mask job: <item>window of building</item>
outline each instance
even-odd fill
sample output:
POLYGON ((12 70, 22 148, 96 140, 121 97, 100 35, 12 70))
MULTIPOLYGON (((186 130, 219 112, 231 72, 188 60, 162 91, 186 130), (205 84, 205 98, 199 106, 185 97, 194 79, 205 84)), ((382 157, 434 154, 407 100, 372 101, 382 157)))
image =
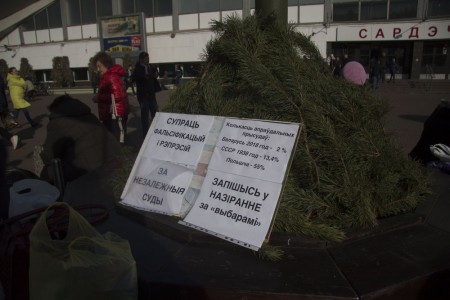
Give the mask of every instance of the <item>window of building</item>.
POLYGON ((47 10, 48 14, 49 28, 58 28, 62 27, 61 10, 60 3, 59 1, 55 1, 54 3, 48 6, 47 10))
POLYGON ((88 80, 88 68, 86 67, 82 68, 73 68, 72 70, 74 77, 74 81, 79 81, 88 80))
POLYGON ((98 17, 109 16, 113 15, 112 10, 112 1, 110 0, 97 0, 97 15, 98 17))
POLYGON ((79 0, 67 0, 67 14, 66 12, 67 18, 67 25, 72 26, 81 24, 81 18, 79 0))
POLYGON ((154 16, 153 9, 153 3, 152 1, 144 0, 136 0, 136 11, 139 12, 144 12, 145 16, 148 17, 152 17, 154 16))
POLYGON ((243 5, 242 0, 220 0, 220 10, 222 11, 235 10, 239 10, 243 8, 243 5))
POLYGON ((199 0, 198 4, 199 12, 204 12, 219 11, 220 9, 220 1, 218 0, 199 0))
POLYGON ((35 17, 31 16, 25 20, 21 25, 21 30, 24 31, 30 31, 35 30, 34 19, 34 18, 35 17))
POLYGON ((34 15, 35 20, 36 30, 39 30, 48 29, 49 25, 48 27, 47 11, 48 10, 44 9, 38 13, 34 15))
POLYGON ((299 0, 288 0, 288 6, 298 6, 299 2, 298 4, 299 0))
POLYGON ((359 1, 345 0, 335 0, 333 3, 333 19, 335 22, 344 21, 357 21, 358 19, 359 5, 359 1))
POLYGON ((196 13, 199 11, 198 6, 198 2, 195 0, 179 0, 179 14, 189 14, 196 13))
POLYGON ((387 0, 362 0, 361 3, 361 13, 360 20, 385 20, 387 17, 387 0))
POLYGON ((172 15, 172 1, 162 0, 153 0, 154 2, 154 15, 155 17, 162 16, 168 16, 172 15))
POLYGON ((395 19, 416 18, 417 16, 417 0, 390 0, 389 11, 389 19, 395 19))
POLYGON ((428 0, 428 11, 427 13, 429 17, 433 17, 450 16, 450 1, 448 0, 428 0))
POLYGON ((95 1, 89 0, 80 0, 81 13, 82 19, 82 24, 93 24, 97 22, 96 9, 95 1))
POLYGON ((44 70, 36 70, 35 73, 36 79, 36 83, 42 83, 40 82, 50 81, 51 75, 51 71, 50 69, 46 69, 44 70))
POLYGON ((120 3, 120 12, 123 14, 130 14, 135 12, 135 5, 134 0, 121 0, 120 3))
POLYGON ((325 1, 323 0, 301 0, 297 1, 300 2, 297 4, 302 5, 309 5, 324 4, 325 1))
POLYGON ((447 53, 446 55, 447 48, 446 50, 447 45, 443 42, 439 43, 440 42, 424 42, 423 49, 423 54, 421 68, 421 73, 427 73, 431 71, 435 74, 438 73, 446 73, 446 65, 447 53))

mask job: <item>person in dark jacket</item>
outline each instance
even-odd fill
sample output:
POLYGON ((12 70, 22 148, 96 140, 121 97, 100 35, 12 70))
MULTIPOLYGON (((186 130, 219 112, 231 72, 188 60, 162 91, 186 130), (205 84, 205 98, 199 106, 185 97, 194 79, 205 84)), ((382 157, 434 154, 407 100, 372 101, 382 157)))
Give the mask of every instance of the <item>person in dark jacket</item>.
POLYGON ((69 182, 87 173, 109 165, 115 164, 118 156, 121 150, 121 146, 112 135, 99 121, 86 104, 68 95, 64 95, 56 98, 49 107, 50 114, 47 129, 47 134, 41 154, 44 166, 40 177, 45 180, 53 184, 55 180, 52 167, 52 161, 56 158, 60 158, 65 182, 69 182))
POLYGON ((156 68, 153 68, 149 63, 149 54, 146 52, 141 52, 139 56, 139 60, 136 64, 132 77, 134 82, 136 83, 137 95, 137 99, 140 105, 141 113, 141 125, 144 138, 145 138, 151 123, 155 116, 156 112, 158 112, 158 106, 155 93, 161 90, 161 88, 157 79, 158 76, 156 68), (150 113, 151 119, 149 119, 149 111, 150 113))
POLYGON ((181 67, 181 65, 177 64, 175 66, 175 85, 178 86, 180 85, 182 77, 183 77, 183 71, 181 67))
POLYGON ((126 71, 126 73, 124 77, 125 85, 126 85, 125 90, 128 91, 128 88, 132 87, 131 88, 133 95, 137 95, 136 94, 134 86, 134 83, 132 79, 133 70, 133 66, 132 65, 128 65, 128 67, 126 71))
POLYGON ((372 88, 374 89, 378 89, 380 85, 381 79, 381 75, 382 71, 381 64, 379 60, 376 60, 371 70, 372 84, 372 88))

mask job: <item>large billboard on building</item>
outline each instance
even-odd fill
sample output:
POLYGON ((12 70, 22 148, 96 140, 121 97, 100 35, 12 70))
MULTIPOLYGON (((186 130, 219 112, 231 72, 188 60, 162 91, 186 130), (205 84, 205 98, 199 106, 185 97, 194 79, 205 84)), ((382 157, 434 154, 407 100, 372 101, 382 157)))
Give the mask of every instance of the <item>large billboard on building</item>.
POLYGON ((144 18, 143 14, 135 14, 131 15, 126 15, 106 17, 99 19, 99 26, 101 41, 101 50, 107 52, 114 57, 122 56, 127 53, 133 56, 142 51, 146 51, 144 18))

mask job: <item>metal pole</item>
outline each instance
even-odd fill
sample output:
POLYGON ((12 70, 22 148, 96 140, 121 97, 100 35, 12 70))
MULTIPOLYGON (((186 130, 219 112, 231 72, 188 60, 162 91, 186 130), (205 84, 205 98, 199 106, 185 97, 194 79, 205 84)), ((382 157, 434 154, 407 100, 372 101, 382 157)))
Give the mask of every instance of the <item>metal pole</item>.
POLYGON ((58 200, 58 201, 62 201, 64 196, 65 188, 65 183, 63 171, 61 161, 59 158, 56 158, 52 160, 52 164, 54 177, 54 183, 60 192, 60 196, 58 200))

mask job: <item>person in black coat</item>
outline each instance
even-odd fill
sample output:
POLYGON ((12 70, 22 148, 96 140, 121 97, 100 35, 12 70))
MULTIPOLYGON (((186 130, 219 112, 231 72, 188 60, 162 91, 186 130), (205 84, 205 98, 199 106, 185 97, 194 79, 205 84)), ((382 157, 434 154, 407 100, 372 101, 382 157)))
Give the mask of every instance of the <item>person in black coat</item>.
POLYGON ((116 161, 121 151, 120 145, 113 136, 100 122, 87 105, 82 102, 67 95, 63 95, 56 98, 49 107, 50 114, 47 129, 47 135, 41 155, 44 165, 40 178, 52 183, 56 181, 53 173, 52 162, 55 158, 61 159, 64 181, 67 183, 87 173, 109 165, 113 165, 120 162, 116 161))
POLYGON ((3 122, 8 110, 8 101, 5 90, 5 83, 4 79, 0 74, 0 115, 3 122))
POLYGON ((151 123, 155 116, 156 112, 158 112, 158 106, 155 93, 161 90, 161 88, 157 79, 158 77, 157 70, 149 64, 149 54, 146 52, 141 52, 139 56, 139 61, 136 63, 132 78, 136 85, 137 99, 140 105, 141 113, 141 125, 144 138, 145 138, 151 123), (149 120, 149 112, 151 117, 149 120))

